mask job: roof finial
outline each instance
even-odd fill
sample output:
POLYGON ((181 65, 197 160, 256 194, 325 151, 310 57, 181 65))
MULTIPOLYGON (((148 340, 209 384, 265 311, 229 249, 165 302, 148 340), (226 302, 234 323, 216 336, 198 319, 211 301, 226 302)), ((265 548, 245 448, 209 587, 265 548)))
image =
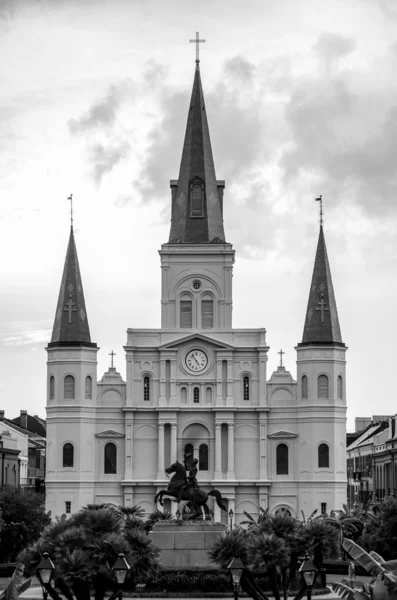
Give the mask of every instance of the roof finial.
POLYGON ((278 353, 280 356, 280 365, 278 366, 283 367, 283 354, 284 354, 286 353, 282 351, 282 349, 280 349, 280 351, 278 353))
POLYGON ((199 39, 199 32, 196 32, 196 38, 192 40, 190 40, 190 43, 196 43, 196 64, 199 64, 200 60, 199 59, 199 43, 203 43, 207 40, 201 39, 199 39))
POLYGON ((70 194, 67 200, 70 201, 70 215, 71 225, 71 229, 73 229, 73 194, 70 194))
POLYGON ((322 195, 319 196, 319 197, 314 200, 320 202, 320 227, 324 226, 323 225, 323 208, 322 199, 322 195))
POLYGON ((111 367, 113 370, 114 366, 114 357, 116 354, 112 349, 112 352, 108 354, 111 356, 111 367))

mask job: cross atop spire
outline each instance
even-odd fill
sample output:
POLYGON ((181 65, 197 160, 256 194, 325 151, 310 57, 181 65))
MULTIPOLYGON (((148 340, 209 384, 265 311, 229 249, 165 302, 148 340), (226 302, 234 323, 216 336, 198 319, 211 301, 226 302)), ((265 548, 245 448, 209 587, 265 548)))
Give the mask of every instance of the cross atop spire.
POLYGON ((197 65, 200 61, 199 56, 199 45, 200 43, 204 43, 207 40, 201 39, 199 39, 199 32, 196 32, 196 38, 192 40, 190 40, 190 43, 195 43, 196 45, 196 63, 197 65))
POLYGON ((73 194, 70 194, 67 200, 70 201, 70 215, 71 227, 73 230, 73 194))
POLYGON ((319 197, 315 199, 315 201, 319 201, 320 205, 320 227, 324 226, 323 225, 323 206, 322 195, 319 196, 319 197))

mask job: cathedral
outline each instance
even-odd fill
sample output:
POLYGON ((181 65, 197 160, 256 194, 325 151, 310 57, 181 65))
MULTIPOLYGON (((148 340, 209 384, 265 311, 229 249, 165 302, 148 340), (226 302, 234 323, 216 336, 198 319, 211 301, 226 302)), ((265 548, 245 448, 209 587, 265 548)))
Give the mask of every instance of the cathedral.
MULTIPOLYGON (((342 340, 322 223, 320 229, 302 339, 297 345, 297 380, 282 365, 268 377, 266 329, 232 329, 234 248, 225 235, 223 219, 225 182, 216 176, 198 60, 196 66, 178 179, 171 180, 171 222, 169 240, 160 248, 161 276, 161 329, 128 329, 125 348, 126 382, 113 366, 97 381, 97 344, 92 341, 73 231, 71 229, 51 340, 48 344, 46 504, 53 516, 75 512, 89 503, 109 502, 128 507, 140 505, 148 515, 155 509, 154 496, 169 483, 164 469, 176 461, 198 459, 198 482, 205 490, 219 489, 228 511, 224 512, 210 499, 215 521, 238 523, 245 519, 244 510, 257 517, 261 507, 273 513, 287 511, 293 516, 341 508, 346 499, 345 425, 346 421, 346 347, 342 340)), ((164 509, 175 513, 178 504, 167 499, 164 509)))

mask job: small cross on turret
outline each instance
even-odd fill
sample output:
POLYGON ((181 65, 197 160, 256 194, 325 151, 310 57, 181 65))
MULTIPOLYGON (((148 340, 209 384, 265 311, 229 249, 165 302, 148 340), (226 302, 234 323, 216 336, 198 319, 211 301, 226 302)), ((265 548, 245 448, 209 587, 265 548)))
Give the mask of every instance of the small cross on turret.
POLYGON ((280 351, 278 353, 280 356, 280 365, 278 366, 283 367, 283 355, 286 353, 282 351, 282 349, 280 349, 280 351))
POLYGON ((109 354, 111 357, 111 367, 113 370, 114 366, 114 360, 113 360, 115 355, 117 354, 112 350, 109 354))

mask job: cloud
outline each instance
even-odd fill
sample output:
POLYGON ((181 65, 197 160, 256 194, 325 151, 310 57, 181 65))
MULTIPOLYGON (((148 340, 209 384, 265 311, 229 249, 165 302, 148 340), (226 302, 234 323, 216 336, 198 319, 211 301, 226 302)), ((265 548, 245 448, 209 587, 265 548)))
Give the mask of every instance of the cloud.
POLYGON ((110 173, 119 162, 129 154, 130 148, 129 144, 125 141, 119 141, 119 142, 106 145, 99 143, 94 144, 90 149, 89 159, 92 169, 91 171, 94 181, 99 186, 104 175, 110 173))
POLYGON ((353 52, 356 46, 355 40, 352 38, 333 33, 322 33, 313 47, 315 52, 316 52, 325 60, 329 67, 333 65, 337 61, 353 52))
POLYGON ((52 330, 48 326, 47 320, 45 323, 41 324, 43 322, 14 322, 6 326, 14 331, 7 333, 3 333, 0 337, 0 344, 7 346, 16 346, 14 347, 22 346, 46 343, 50 340, 52 330))
POLYGON ((131 80, 127 80, 110 87, 105 97, 92 105, 86 113, 77 119, 70 119, 68 123, 69 130, 71 134, 81 134, 87 131, 95 129, 104 129, 113 126, 116 120, 118 110, 123 102, 127 97, 131 99, 133 86, 131 80))

